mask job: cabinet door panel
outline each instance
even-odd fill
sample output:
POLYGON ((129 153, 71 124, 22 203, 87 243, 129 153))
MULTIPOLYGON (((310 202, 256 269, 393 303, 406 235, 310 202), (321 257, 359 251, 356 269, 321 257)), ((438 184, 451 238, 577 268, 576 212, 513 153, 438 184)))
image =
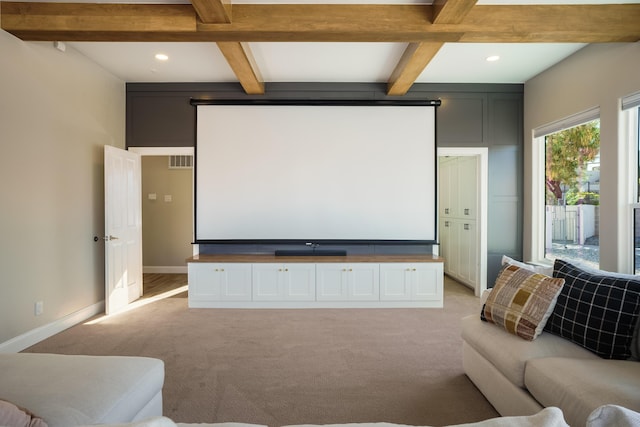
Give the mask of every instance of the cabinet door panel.
POLYGON ((379 300, 379 264, 352 264, 348 268, 350 300, 371 301, 379 300))
POLYGON ((251 301, 252 297, 251 264, 221 264, 217 273, 220 278, 220 299, 226 301, 251 301))
POLYGON ((255 264, 253 267, 252 279, 253 283, 253 300, 258 301, 274 301, 281 300, 283 292, 280 278, 283 269, 281 265, 277 264, 255 264))
POLYGON ((453 277, 458 278, 460 277, 461 261, 460 248, 462 236, 461 232, 462 224, 459 220, 450 220, 449 243, 450 250, 449 257, 450 261, 447 266, 447 273, 453 277))
POLYGON ((316 296, 318 301, 344 301, 347 297, 347 278, 345 274, 345 264, 338 264, 328 263, 317 265, 316 276, 316 296))
POLYGON ((215 272, 214 264, 195 264, 191 263, 188 265, 189 287, 189 298, 193 300, 219 300, 220 296, 220 286, 219 282, 220 278, 215 272))
POLYGON ((448 218, 441 218, 439 230, 440 230, 440 255, 444 260, 445 265, 444 270, 448 275, 450 272, 450 265, 454 262, 453 257, 451 234, 451 220, 448 218))
POLYGON ((392 263, 388 264, 380 264, 380 300, 387 300, 406 301, 411 299, 411 284, 410 275, 411 277, 410 266, 407 264, 398 264, 392 263))
POLYGON ((282 288, 284 294, 282 299, 289 301, 312 301, 316 299, 315 282, 315 264, 288 264, 284 266, 282 277, 284 281, 282 288))
POLYGON ((451 178, 452 172, 452 158, 445 158, 439 157, 439 172, 438 176, 439 178, 438 182, 439 188, 439 211, 440 217, 451 217, 451 212, 452 186, 451 178))
POLYGON ((475 284, 478 278, 478 268, 477 261, 478 257, 476 244, 477 242, 477 231, 475 221, 465 221, 461 223, 460 240, 460 275, 461 279, 470 284, 475 284))
POLYGON ((435 264, 431 265, 423 266, 417 266, 414 273, 412 291, 412 300, 438 300, 442 298, 442 270, 435 264))
POLYGON ((477 176, 478 166, 478 156, 459 157, 458 177, 459 175, 458 190, 458 217, 466 219, 475 219, 477 214, 478 192, 478 180, 477 176))

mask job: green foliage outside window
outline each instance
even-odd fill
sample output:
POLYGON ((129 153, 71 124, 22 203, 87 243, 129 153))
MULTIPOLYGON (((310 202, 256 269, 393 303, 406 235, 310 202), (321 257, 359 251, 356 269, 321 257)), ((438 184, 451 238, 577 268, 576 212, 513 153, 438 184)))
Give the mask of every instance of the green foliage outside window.
POLYGON ((599 204, 599 196, 594 193, 579 193, 578 188, 580 183, 584 176, 587 163, 596 159, 600 151, 600 134, 599 119, 546 136, 546 166, 545 171, 547 204, 554 204, 563 197, 563 193, 573 194, 571 201, 574 203, 570 203, 567 195, 567 204, 575 204, 581 201, 590 200, 590 204, 599 204))
POLYGON ((566 204, 569 205, 587 204, 588 205, 599 205, 599 194, 592 192, 578 192, 573 190, 569 190, 566 195, 566 204))

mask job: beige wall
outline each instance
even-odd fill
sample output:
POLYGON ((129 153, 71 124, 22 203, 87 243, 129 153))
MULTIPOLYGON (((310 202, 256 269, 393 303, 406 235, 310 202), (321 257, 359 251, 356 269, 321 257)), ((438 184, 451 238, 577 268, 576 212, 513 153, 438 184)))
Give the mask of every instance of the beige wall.
POLYGON ((600 107, 601 143, 601 205, 600 238, 600 268, 613 271, 631 272, 631 257, 626 256, 629 250, 626 245, 630 244, 630 234, 627 228, 628 214, 628 186, 632 184, 628 170, 628 151, 622 147, 624 139, 620 119, 620 98, 640 90, 640 42, 632 43, 589 45, 555 66, 528 81, 525 85, 524 127, 525 131, 524 230, 524 255, 526 260, 532 259, 532 219, 531 210, 533 194, 531 190, 532 134, 534 129, 595 107, 600 107))
POLYGON ((168 169, 168 156, 142 156, 142 197, 143 243, 143 264, 146 272, 153 271, 152 267, 182 267, 186 269, 185 259, 192 255, 192 225, 193 221, 192 198, 192 169, 168 169), (172 202, 165 202, 165 195, 171 195, 172 202), (156 195, 156 200, 151 200, 148 196, 152 193, 156 195))
POLYGON ((51 43, 25 43, 0 30, 0 51, 3 59, 0 66, 0 141, 2 148, 0 175, 0 193, 2 197, 0 212, 0 344, 101 302, 104 298, 104 245, 102 241, 94 242, 93 236, 103 236, 104 220, 103 183, 103 145, 124 146, 125 116, 125 84, 68 46, 64 53, 55 49, 51 43), (35 301, 44 301, 44 313, 40 316, 33 315, 35 301))

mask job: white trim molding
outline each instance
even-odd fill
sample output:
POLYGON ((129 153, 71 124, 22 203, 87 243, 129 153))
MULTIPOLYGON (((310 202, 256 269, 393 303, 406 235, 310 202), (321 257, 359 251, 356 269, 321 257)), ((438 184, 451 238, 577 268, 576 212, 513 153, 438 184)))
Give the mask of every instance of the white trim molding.
POLYGON ((143 266, 143 273, 169 274, 187 274, 189 268, 185 265, 186 266, 143 266))
POLYGON ((194 155, 194 147, 128 147, 128 151, 136 153, 142 156, 159 156, 182 155, 194 155))
POLYGON ((70 314, 53 322, 29 331, 0 344, 0 353, 17 353, 39 342, 63 331, 96 315, 105 313, 105 305, 104 300, 102 301, 70 314))

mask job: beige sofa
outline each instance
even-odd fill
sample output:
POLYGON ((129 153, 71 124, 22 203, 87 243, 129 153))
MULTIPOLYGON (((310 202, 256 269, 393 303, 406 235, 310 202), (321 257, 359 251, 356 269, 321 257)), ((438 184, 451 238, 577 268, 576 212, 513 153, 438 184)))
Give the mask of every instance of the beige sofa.
POLYGON ((162 415, 162 389, 164 382, 164 362, 158 359, 142 357, 62 355, 52 354, 12 353, 0 355, 0 397, 3 401, 5 412, 0 412, 0 425, 2 425, 2 416, 10 417, 12 408, 21 408, 36 418, 40 418, 50 427, 67 427, 83 425, 129 422, 162 415))
MULTIPOLYGON (((535 414, 530 416, 500 417, 468 424, 463 424, 448 427, 568 427, 559 408, 546 408, 535 414)), ((606 405, 598 408, 590 414, 585 427, 637 427, 640 423, 640 413, 614 405, 606 405)), ((176 423, 167 417, 156 417, 142 421, 125 424, 109 425, 108 427, 239 427, 267 427, 260 425, 231 422, 208 424, 194 424, 176 423)), ((380 422, 371 422, 369 423, 357 423, 333 424, 321 426, 309 424, 285 427, 408 427, 403 425, 380 422)))
MULTIPOLYGON (((636 360, 616 360, 601 358, 593 352, 569 340, 545 331, 532 341, 527 341, 513 334, 508 333, 501 326, 480 320, 480 307, 477 314, 466 317, 462 320, 463 366, 467 375, 502 416, 535 414, 545 407, 557 407, 561 409, 567 422, 572 426, 584 426, 590 413, 602 405, 613 403, 640 412, 640 363, 636 360)), ((592 274, 603 273, 596 270, 592 274)))

